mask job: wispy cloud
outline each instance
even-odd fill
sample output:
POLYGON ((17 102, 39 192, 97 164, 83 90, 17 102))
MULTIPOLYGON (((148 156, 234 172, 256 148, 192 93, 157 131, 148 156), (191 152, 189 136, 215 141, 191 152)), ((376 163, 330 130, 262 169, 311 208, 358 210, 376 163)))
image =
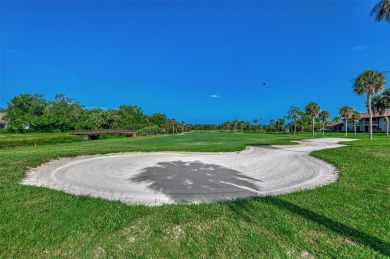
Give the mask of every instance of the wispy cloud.
POLYGON ((351 47, 350 50, 355 51, 360 51, 368 48, 368 46, 366 45, 358 45, 351 47))
POLYGON ((214 94, 213 94, 209 97, 214 98, 221 98, 221 96, 214 94))

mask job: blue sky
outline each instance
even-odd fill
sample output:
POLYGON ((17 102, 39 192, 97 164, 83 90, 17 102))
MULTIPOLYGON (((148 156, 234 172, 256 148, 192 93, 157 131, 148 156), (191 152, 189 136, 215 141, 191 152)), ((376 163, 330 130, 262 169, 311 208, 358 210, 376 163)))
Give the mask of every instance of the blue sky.
MULTIPOLYGON (((219 123, 235 119, 252 121, 261 117, 264 123, 285 116, 290 106, 304 107, 310 101, 316 101, 323 110, 329 110, 331 117, 337 116, 339 107, 349 105, 363 112, 365 99, 354 94, 352 90, 352 80, 366 69, 390 71, 390 23, 375 22, 370 12, 376 1, 152 1, 0 1, 0 107, 5 107, 11 98, 22 93, 38 93, 51 100, 57 92, 74 98, 87 107, 115 108, 122 104, 140 105, 147 114, 162 112, 181 121, 192 123, 219 123)), ((390 72, 386 76, 390 82, 390 72)))

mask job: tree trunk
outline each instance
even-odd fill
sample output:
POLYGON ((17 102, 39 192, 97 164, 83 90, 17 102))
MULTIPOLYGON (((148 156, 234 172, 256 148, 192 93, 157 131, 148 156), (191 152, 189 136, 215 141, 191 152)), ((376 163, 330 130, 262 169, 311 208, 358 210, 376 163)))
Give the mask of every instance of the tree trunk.
POLYGON ((312 137, 314 137, 314 126, 315 118, 313 115, 312 120, 312 137))
POLYGON ((294 119, 294 135, 296 135, 296 119, 294 119))
POLYGON ((373 138, 373 132, 372 117, 373 117, 371 103, 370 93, 367 93, 367 102, 369 117, 369 139, 372 140, 373 138))
POLYGON ((386 110, 384 115, 386 122, 386 138, 390 137, 389 136, 389 120, 387 116, 386 115, 386 110))
POLYGON ((356 137, 356 123, 354 123, 354 134, 356 137))
POLYGON ((347 122, 348 124, 348 119, 346 117, 345 122, 345 136, 347 136, 347 125, 348 127, 347 122))
POLYGON ((325 120, 324 122, 323 120, 323 136, 324 134, 325 120))

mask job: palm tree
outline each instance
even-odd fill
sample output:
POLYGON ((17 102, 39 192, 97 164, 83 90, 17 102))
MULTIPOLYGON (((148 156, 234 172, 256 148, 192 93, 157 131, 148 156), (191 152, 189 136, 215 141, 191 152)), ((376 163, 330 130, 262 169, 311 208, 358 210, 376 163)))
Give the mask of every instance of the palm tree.
POLYGON ((244 121, 240 121, 239 123, 242 133, 244 130, 244 128, 246 124, 244 121))
POLYGON ((251 125, 249 121, 246 122, 246 126, 248 133, 250 131, 251 125))
POLYGON ((352 107, 348 106, 344 106, 340 108, 339 113, 342 118, 345 119, 345 136, 347 136, 348 124, 348 118, 349 120, 352 116, 354 111, 352 107))
POLYGON ((171 120, 170 118, 170 121, 172 125, 172 133, 175 134, 175 126, 177 123, 176 119, 172 118, 171 120))
POLYGON ((382 97, 383 101, 387 108, 390 108, 390 87, 389 89, 385 89, 382 93, 382 95, 381 93, 382 97))
POLYGON ((372 97, 372 104, 374 112, 384 116, 384 117, 386 121, 386 136, 388 139, 388 134, 389 120, 386 114, 386 111, 388 107, 385 102, 386 100, 384 99, 386 98, 381 95, 376 95, 372 97))
POLYGON ((259 120, 255 119, 253 121, 255 125, 255 130, 256 128, 255 132, 257 133, 257 127, 258 121, 259 120))
POLYGON ((386 109, 390 109, 390 89, 387 89, 382 92, 381 97, 383 103, 385 107, 384 116, 386 120, 386 136, 388 139, 389 132, 388 134, 389 128, 389 120, 386 113, 386 109))
POLYGON ((292 108, 291 106, 288 112, 288 118, 293 120, 294 124, 294 136, 296 133, 296 124, 299 114, 299 107, 292 106, 292 108))
POLYGON ((371 12, 371 15, 375 15, 375 20, 379 22, 380 21, 384 19, 388 22, 390 22, 390 0, 380 0, 374 7, 371 12))
POLYGON ((318 104, 314 102, 311 102, 305 106, 305 110, 306 114, 311 116, 312 120, 312 135, 314 138, 315 134, 314 132, 315 126, 315 117, 317 117, 320 112, 320 108, 318 104))
POLYGON ((262 118, 259 119, 260 129, 260 135, 262 132, 262 118))
POLYGON ((276 120, 272 119, 270 121, 270 127, 272 133, 274 128, 275 122, 275 121, 276 120))
POLYGON ((239 123, 239 122, 237 119, 233 121, 234 125, 234 131, 237 132, 237 127, 239 123))
POLYGON ((362 117, 361 113, 360 113, 356 111, 354 111, 351 118, 352 118, 352 121, 354 125, 354 134, 356 137, 356 125, 358 124, 362 117))
POLYGON ((285 118, 282 118, 278 119, 276 123, 277 123, 277 127, 279 133, 279 131, 281 132, 285 130, 285 118))
POLYGON ((371 94, 376 94, 382 90, 383 90, 385 84, 386 84, 385 80, 385 76, 383 72, 379 72, 374 70, 367 70, 361 74, 355 79, 353 88, 354 92, 360 95, 366 93, 367 96, 366 103, 369 115, 369 139, 372 140, 372 119, 373 113, 372 115, 371 98, 371 94))
POLYGON ((324 134, 324 128, 327 121, 329 117, 329 112, 327 111, 321 111, 319 114, 319 118, 322 120, 323 124, 323 136, 324 134))
POLYGON ((170 125, 169 122, 162 125, 165 135, 166 134, 168 134, 170 129, 170 125))

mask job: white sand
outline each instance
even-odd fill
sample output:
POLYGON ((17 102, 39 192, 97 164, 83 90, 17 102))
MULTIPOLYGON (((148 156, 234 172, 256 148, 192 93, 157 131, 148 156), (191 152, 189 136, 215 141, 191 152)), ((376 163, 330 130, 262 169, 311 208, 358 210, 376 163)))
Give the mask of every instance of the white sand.
POLYGON ((198 202, 216 200, 226 200, 251 196, 287 193, 303 189, 313 188, 333 182, 339 178, 334 166, 319 159, 309 156, 310 152, 322 149, 340 147, 339 141, 348 141, 350 139, 322 138, 303 141, 299 141, 299 145, 279 146, 250 147, 241 152, 221 153, 196 153, 174 152, 136 153, 126 153, 106 155, 88 156, 57 160, 46 163, 28 172, 23 184, 45 187, 64 191, 71 194, 86 195, 120 201, 131 204, 161 205, 166 203, 185 202, 198 202))

